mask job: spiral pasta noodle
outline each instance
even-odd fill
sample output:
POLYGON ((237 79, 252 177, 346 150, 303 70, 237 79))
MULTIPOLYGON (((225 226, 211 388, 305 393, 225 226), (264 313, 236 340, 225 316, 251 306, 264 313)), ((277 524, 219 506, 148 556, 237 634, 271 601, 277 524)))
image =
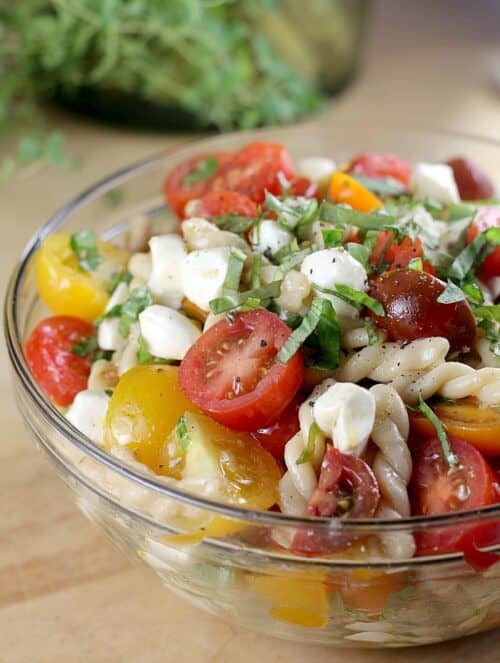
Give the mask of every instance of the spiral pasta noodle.
MULTIPOLYGON (((370 389, 375 398, 376 404, 375 422, 371 434, 371 438, 378 448, 373 464, 373 470, 378 483, 382 499, 375 517, 389 519, 405 518, 410 515, 410 506, 407 487, 412 473, 412 459, 407 443, 409 431, 409 420, 404 402, 392 386, 379 384, 370 389)), ((408 532, 386 532, 379 536, 385 551, 393 558, 401 559, 413 556, 415 549, 414 537, 408 532)))
POLYGON ((368 378, 374 381, 392 385, 407 404, 416 403, 420 394, 425 399, 435 394, 439 394, 446 398, 457 399, 474 396, 484 405, 497 405, 500 401, 500 368, 486 367, 476 370, 465 364, 458 362, 447 362, 446 357, 449 350, 449 342, 443 337, 429 337, 415 340, 409 343, 392 342, 368 346, 350 354, 336 372, 335 376, 339 381, 356 382, 368 378))

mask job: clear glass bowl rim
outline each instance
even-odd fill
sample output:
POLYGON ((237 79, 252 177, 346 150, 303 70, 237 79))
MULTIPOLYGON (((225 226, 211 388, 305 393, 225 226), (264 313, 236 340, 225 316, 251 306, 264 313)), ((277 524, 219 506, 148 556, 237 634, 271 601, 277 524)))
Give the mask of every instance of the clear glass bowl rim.
MULTIPOLYGON (((169 157, 179 158, 192 156, 194 146, 201 152, 220 148, 219 143, 226 140, 237 139, 242 143, 254 140, 276 140, 276 132, 280 133, 280 141, 287 135, 303 134, 310 130, 310 125, 301 125, 287 128, 276 127, 244 132, 235 132, 203 139, 192 138, 172 150, 163 151, 124 167, 86 189, 53 214, 32 236, 26 245, 9 279, 4 305, 4 330, 8 352, 12 367, 24 390, 29 396, 42 416, 70 443, 84 453, 113 471, 146 488, 194 507, 218 513, 227 517, 260 525, 322 528, 332 524, 332 520, 336 520, 336 527, 352 530, 378 532, 408 529, 415 530, 469 523, 500 517, 500 504, 447 514, 432 516, 416 516, 395 520, 373 518, 349 520, 292 516, 274 512, 252 510, 199 497, 174 488, 121 462, 96 445, 68 422, 62 413, 44 396, 31 374, 23 354, 23 343, 18 324, 17 306, 18 294, 28 264, 42 241, 49 235, 62 227, 66 219, 81 207, 104 194, 111 189, 165 161, 167 173, 169 157)), ((362 126, 363 131, 387 132, 426 139, 432 137, 460 139, 500 147, 500 139, 438 129, 375 127, 362 126)), ((442 556, 448 559, 462 557, 460 555, 442 556)), ((354 127, 336 127, 340 131, 354 127)), ((44 444, 47 451, 53 456, 52 451, 44 444)), ((426 558, 418 558, 423 562, 426 558)))

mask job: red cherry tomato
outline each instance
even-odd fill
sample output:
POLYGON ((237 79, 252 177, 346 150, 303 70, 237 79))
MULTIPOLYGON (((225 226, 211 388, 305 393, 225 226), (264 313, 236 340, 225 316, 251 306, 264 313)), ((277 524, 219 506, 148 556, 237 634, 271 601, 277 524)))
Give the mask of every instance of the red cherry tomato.
POLYGON ((294 177, 290 182, 290 195, 295 196, 302 196, 310 198, 315 197, 319 198, 319 188, 317 184, 313 182, 309 179, 305 177, 294 177))
POLYGON ((436 301, 447 285, 437 278, 427 273, 408 269, 399 269, 387 272, 373 280, 368 294, 382 303, 385 313, 385 318, 370 312, 379 327, 385 330, 393 340, 410 341, 423 337, 442 336, 448 338, 451 350, 460 350, 472 347, 476 336, 476 324, 471 308, 465 300, 447 304, 436 301))
MULTIPOLYGON (((470 244, 479 233, 487 230, 491 227, 500 227, 500 206, 487 206, 479 208, 473 221, 469 227, 467 236, 467 240, 470 244)), ((500 276, 500 246, 497 246, 492 253, 488 255, 482 264, 480 274, 485 281, 496 276, 500 276)))
POLYGON ((221 165, 229 160, 231 156, 229 153, 220 152, 220 153, 198 155, 178 165, 167 177, 164 184, 164 192, 167 202, 176 215, 180 218, 184 218, 184 210, 188 201, 201 197, 209 188, 210 184, 221 165))
POLYGON ((257 217, 259 213, 259 209, 256 203, 249 197, 235 191, 223 190, 216 190, 205 193, 199 200, 196 206, 196 215, 208 218, 222 216, 228 214, 235 214, 247 217, 257 217))
MULTIPOLYGON (((309 502, 306 513, 308 516, 325 517, 337 517, 346 516, 351 519, 362 518, 369 518, 374 516, 380 500, 380 493, 377 481, 370 467, 360 458, 350 454, 344 454, 332 446, 328 445, 321 468, 318 485, 309 502)), ((348 544, 349 540, 346 535, 334 530, 328 534, 311 529, 306 529, 297 531, 293 543, 293 549, 299 552, 312 554, 328 553, 348 544)))
POLYGON ((233 322, 220 321, 203 334, 190 349, 180 364, 179 385, 186 397, 216 421, 234 430, 253 431, 269 426, 277 419, 293 399, 302 383, 304 370, 302 356, 299 350, 285 365, 276 359, 277 353, 290 334, 290 328, 274 314, 264 309, 257 309, 238 314, 233 322))
MULTIPOLYGON (((422 442, 416 454, 410 490, 413 515, 421 515, 428 516, 473 509, 492 504, 498 500, 496 489, 494 472, 477 449, 460 439, 450 439, 450 446, 458 461, 457 465, 450 468, 446 462, 439 440, 435 438, 422 442)), ((419 555, 428 555, 459 551, 463 549, 464 542, 475 540, 480 544, 492 539, 491 525, 486 527, 481 525, 466 526, 430 527, 425 531, 418 532, 416 536, 419 555)))
POLYGON ((282 173, 288 181, 296 175, 290 156, 284 147, 279 144, 256 142, 247 145, 238 152, 226 163, 220 169, 210 186, 211 190, 225 189, 239 192, 247 196, 257 203, 263 203, 265 196, 265 191, 278 195, 281 191, 281 185, 278 173, 282 173))
POLYGON ((462 200, 478 200, 490 198, 494 195, 494 188, 490 179, 472 162, 466 158, 456 157, 445 162, 452 168, 455 180, 462 200))
MULTIPOLYGON (((423 258, 423 250, 421 240, 418 238, 413 241, 410 237, 405 237, 399 245, 395 240, 393 231, 384 231, 379 233, 375 246, 370 257, 370 265, 375 266, 381 263, 389 263, 388 271, 400 268, 407 267, 411 259, 416 258, 423 258)), ((427 261, 423 261, 423 268, 425 272, 435 275, 435 268, 427 261)))
POLYGON ((408 185, 412 168, 410 164, 401 158, 388 154, 370 153, 366 153, 357 156, 351 162, 348 168, 348 172, 372 178, 381 178, 390 177, 400 182, 406 186, 408 185))
POLYGON ((53 316, 41 321, 31 333, 25 347, 26 360, 36 380, 43 391, 54 403, 60 406, 67 406, 71 404, 77 393, 85 389, 90 371, 90 361, 88 357, 83 357, 72 353, 71 349, 79 341, 90 338, 94 333, 93 325, 78 318, 67 316, 53 316))
POLYGON ((268 426, 255 431, 251 434, 259 443, 271 453, 278 462, 283 463, 284 459, 284 449, 286 444, 299 430, 298 410, 301 402, 298 398, 295 398, 276 420, 268 426))

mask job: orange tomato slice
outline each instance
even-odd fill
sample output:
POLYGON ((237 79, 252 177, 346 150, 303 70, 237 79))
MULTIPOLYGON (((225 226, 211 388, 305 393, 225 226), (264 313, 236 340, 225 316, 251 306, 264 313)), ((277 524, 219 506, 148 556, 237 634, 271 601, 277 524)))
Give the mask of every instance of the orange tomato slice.
MULTIPOLYGON (((493 408, 479 406, 477 400, 472 398, 468 398, 456 402, 437 405, 433 408, 449 435, 463 440, 474 446, 486 456, 500 456, 500 412, 493 408)), ((412 431, 425 438, 435 437, 436 433, 428 419, 421 415, 410 414, 412 431)))
POLYGON ((369 212, 383 206, 382 201, 374 194, 363 186, 352 177, 340 171, 338 171, 333 174, 329 185, 328 192, 329 197, 333 202, 347 204, 357 211, 364 212, 369 212))

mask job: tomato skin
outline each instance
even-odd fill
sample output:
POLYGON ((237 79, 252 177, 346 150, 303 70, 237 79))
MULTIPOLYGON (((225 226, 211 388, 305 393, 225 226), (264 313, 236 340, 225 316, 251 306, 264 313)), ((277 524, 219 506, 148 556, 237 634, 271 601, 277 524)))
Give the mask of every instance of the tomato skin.
POLYGON ((74 354, 70 351, 76 342, 90 338, 94 333, 94 326, 83 320, 68 316, 54 316, 42 320, 32 331, 25 345, 25 355, 30 369, 43 392, 57 405, 64 407, 70 405, 78 393, 86 388, 91 364, 88 357, 82 357, 74 354))
POLYGON ((300 428, 298 416, 298 412, 301 402, 299 398, 295 398, 275 421, 265 428, 261 428, 253 432, 252 435, 260 444, 272 454, 277 461, 284 465, 284 449, 288 441, 298 432, 300 428))
MULTIPOLYGON (((306 513, 308 516, 329 517, 346 515, 341 505, 341 500, 346 497, 353 501, 353 505, 347 513, 349 519, 364 518, 369 518, 374 516, 380 500, 380 493, 377 481, 370 467, 359 457, 349 454, 344 454, 329 444, 322 463, 318 485, 309 502, 306 513)), ((303 529, 296 532, 292 546, 294 551, 307 554, 316 554, 332 552, 340 547, 346 546, 352 538, 334 531, 329 535, 312 529, 303 529)))
POLYGON ((190 200, 201 197, 209 189, 211 181, 214 179, 215 174, 192 184, 187 184, 183 183, 184 178, 195 170, 196 166, 202 161, 208 158, 215 158, 219 163, 219 167, 231 157, 230 153, 222 152, 210 154, 201 154, 191 158, 180 164, 171 171, 165 180, 164 185, 164 194, 168 204, 176 215, 180 218, 184 218, 184 210, 186 205, 190 200))
POLYGON ((222 216, 228 214, 235 214, 247 217, 257 217, 259 213, 259 209, 256 203, 249 197, 235 191, 223 190, 213 190, 203 195, 196 206, 196 215, 207 218, 222 216))
MULTIPOLYGON (((445 429, 450 436, 459 438, 469 443, 486 456, 500 456, 500 415, 494 408, 483 408, 478 406, 474 399, 464 399, 455 403, 437 405, 432 408, 442 423, 445 429)), ((410 412, 410 421, 412 429, 418 436, 428 439, 435 436, 435 429, 425 416, 410 412)))
MULTIPOLYGON (((388 271, 407 267, 411 259, 416 258, 423 258, 423 251, 421 239, 417 238, 413 242, 410 237, 405 237, 399 244, 395 242, 395 237, 393 231, 384 231, 379 233, 376 243, 369 260, 372 266, 376 266, 379 262, 389 263, 388 271)), ((435 275, 435 268, 428 262, 423 260, 423 268, 425 272, 435 275)))
POLYGON ((290 195, 295 196, 302 196, 310 198, 315 197, 320 201, 321 198, 318 185, 309 179, 305 177, 294 177, 290 182, 290 195))
POLYGON ((478 200, 490 198, 494 195, 494 188, 492 183, 488 176, 484 173, 470 160, 462 157, 455 157, 446 162, 452 169, 459 193, 462 200, 478 200))
MULTIPOLYGON (((470 243, 479 233, 487 230, 491 227, 500 227, 500 206, 486 206, 478 209, 475 217, 468 230, 467 237, 467 242, 470 243)), ((480 276, 486 280, 496 276, 500 276, 500 246, 497 246, 492 253, 488 255, 481 265, 480 276)))
POLYGON ((328 189, 328 195, 333 202, 350 205, 354 209, 361 212, 369 212, 383 206, 382 201, 374 194, 349 175, 343 172, 337 171, 332 176, 328 189))
POLYGON ((265 198, 265 191, 278 195, 281 191, 281 184, 277 173, 281 172, 288 181, 295 177, 295 170, 291 159, 286 149, 280 144, 269 143, 256 141, 245 146, 221 167, 210 186, 211 190, 225 189, 235 191, 245 195, 257 203, 262 203, 265 198))
MULTIPOLYGON (((456 468, 449 468, 445 461, 439 440, 433 438, 421 443, 414 460, 414 467, 410 487, 412 515, 430 516, 465 510, 474 509, 496 503, 498 499, 493 471, 479 451, 464 441, 457 438, 450 438, 450 447, 460 463, 456 468)), ((431 528, 416 533, 418 555, 429 555, 460 551, 470 538, 480 541, 490 540, 492 534, 490 525, 454 526, 431 528)))
POLYGON ((407 186, 409 183, 412 167, 408 162, 394 155, 378 153, 364 153, 353 158, 347 170, 352 173, 372 178, 381 178, 390 177, 398 181, 407 186))
POLYGON ((379 327, 383 328, 393 340, 410 341, 420 338, 434 336, 443 336, 449 339, 451 350, 460 350, 466 347, 472 347, 476 336, 476 324, 471 308, 465 300, 445 305, 436 301, 438 297, 444 290, 447 285, 435 277, 427 273, 408 269, 397 269, 383 274, 372 281, 369 294, 382 303, 385 313, 385 318, 369 312, 379 327))
POLYGON ((186 397, 217 422, 235 430, 251 432, 268 426, 276 420, 293 399, 302 384, 304 371, 302 355, 299 350, 285 365, 276 360, 276 354, 291 333, 289 327, 274 314, 264 309, 257 309, 238 314, 233 322, 222 320, 205 332, 189 350, 181 363, 179 373, 179 385, 186 397))

